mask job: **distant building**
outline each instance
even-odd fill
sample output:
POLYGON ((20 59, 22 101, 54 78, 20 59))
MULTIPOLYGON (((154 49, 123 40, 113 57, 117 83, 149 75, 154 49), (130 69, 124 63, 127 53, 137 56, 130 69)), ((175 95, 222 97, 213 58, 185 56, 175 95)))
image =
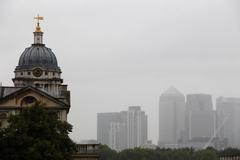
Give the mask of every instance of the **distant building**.
POLYGON ((198 150, 205 149, 203 148, 207 145, 205 144, 208 144, 208 147, 214 147, 214 145, 212 141, 210 142, 209 143, 210 139, 209 137, 197 137, 195 138, 196 137, 192 138, 193 139, 187 141, 187 143, 184 143, 180 145, 180 148, 193 148, 198 150))
POLYGON ((155 150, 158 146, 154 144, 153 144, 151 140, 148 140, 147 143, 141 146, 140 147, 140 148, 147 149, 151 149, 155 150))
POLYGON ((97 141, 102 144, 105 144, 110 146, 110 136, 111 132, 110 134, 111 125, 112 123, 119 122, 119 118, 120 114, 116 112, 111 112, 113 113, 98 113, 97 116, 97 141))
POLYGON ((109 137, 109 147, 116 150, 121 150, 126 148, 126 124, 125 124, 121 122, 113 122, 110 124, 109 137))
POLYGON ((191 142, 192 141, 196 142, 199 138, 202 142, 202 139, 206 139, 210 138, 215 135, 214 134, 215 122, 215 117, 212 102, 212 97, 211 95, 203 94, 189 94, 188 96, 187 94, 186 109, 186 129, 187 141, 191 142))
POLYGON ((240 118, 240 98, 228 98, 221 97, 217 98, 216 106, 217 114, 217 136, 221 139, 226 139, 228 143, 228 147, 233 147, 240 148, 240 124, 239 126, 240 118))
POLYGON ((127 112, 127 148, 131 148, 138 147, 146 143, 147 141, 147 117, 145 114, 145 112, 141 111, 141 107, 139 106, 130 106, 128 111, 127 112))
POLYGON ((147 117, 145 114, 145 112, 141 111, 141 107, 137 106, 131 106, 128 111, 124 111, 117 113, 98 113, 97 132, 98 142, 103 143, 101 144, 106 144, 113 149, 118 150, 122 150, 122 149, 138 147, 146 143, 147 141, 147 117))
POLYGON ((160 97, 159 104, 159 145, 160 147, 173 148, 177 148, 179 143, 177 142, 182 141, 184 133, 185 125, 185 99, 184 95, 175 88, 171 87, 163 93, 160 97))

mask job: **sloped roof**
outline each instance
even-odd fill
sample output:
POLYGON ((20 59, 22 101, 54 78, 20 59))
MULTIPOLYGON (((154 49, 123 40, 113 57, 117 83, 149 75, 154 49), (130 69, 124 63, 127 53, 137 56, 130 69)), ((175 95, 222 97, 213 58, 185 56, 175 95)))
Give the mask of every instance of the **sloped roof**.
POLYGON ((25 87, 19 88, 9 94, 6 95, 1 97, 0 95, 0 103, 5 100, 12 97, 22 93, 23 92, 30 90, 31 90, 38 93, 39 94, 49 98, 50 99, 59 104, 68 108, 70 108, 70 104, 67 103, 43 91, 31 86, 27 86, 25 87))
POLYGON ((5 86, 1 86, 0 89, 0 98, 3 97, 7 96, 8 95, 21 89, 23 87, 13 87, 5 86))
POLYGON ((184 96, 180 91, 175 88, 175 87, 172 86, 170 87, 164 92, 163 92, 161 96, 184 96))

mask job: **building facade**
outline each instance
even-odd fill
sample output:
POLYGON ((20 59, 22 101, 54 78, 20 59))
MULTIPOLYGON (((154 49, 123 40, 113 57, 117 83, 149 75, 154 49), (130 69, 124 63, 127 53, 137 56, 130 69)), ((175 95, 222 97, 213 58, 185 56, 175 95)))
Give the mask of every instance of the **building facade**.
POLYGON ((112 148, 113 149, 118 150, 122 150, 127 148, 131 148, 138 147, 145 144, 147 141, 147 118, 146 113, 142 111, 140 106, 131 106, 130 105, 129 110, 125 111, 110 113, 98 113, 97 124, 97 138, 99 143, 105 144, 112 148))
POLYGON ((110 141, 114 141, 110 139, 110 134, 112 138, 114 135, 110 132, 114 132, 113 127, 113 123, 118 123, 119 121, 120 116, 118 112, 114 112, 110 113, 98 113, 97 116, 97 141, 103 144, 107 144, 107 145, 111 146, 111 145, 110 141))
POLYGON ((159 104, 159 146, 165 148, 178 148, 178 143, 183 140, 185 125, 185 96, 175 88, 171 87, 165 91, 160 97, 159 104))
POLYGON ((8 117, 11 114, 17 114, 20 109, 27 106, 31 105, 38 101, 44 105, 44 107, 54 110, 58 113, 59 119, 63 121, 67 121, 67 114, 70 108, 70 91, 67 90, 67 85, 63 85, 63 80, 61 77, 61 70, 58 64, 57 59, 55 55, 50 48, 47 48, 43 42, 43 34, 38 21, 36 28, 34 32, 34 41, 32 45, 24 50, 19 59, 19 62, 14 71, 15 75, 13 79, 14 86, 0 86, 0 120, 3 126, 6 126, 8 117))
POLYGON ((205 143, 206 145, 210 139, 214 136, 215 126, 215 113, 213 109, 212 98, 212 96, 207 94, 189 94, 188 96, 187 94, 186 107, 186 122, 185 127, 186 125, 186 130, 187 140, 190 145, 191 143, 198 144, 202 144, 197 147, 198 148, 204 147, 205 143))
POLYGON ((227 142, 227 146, 230 147, 240 148, 240 135, 239 137, 240 129, 239 123, 240 121, 240 116, 239 118, 240 112, 240 98, 233 98, 219 97, 216 102, 217 120, 217 137, 223 140, 225 139, 227 142))
POLYGON ((139 106, 130 106, 128 111, 126 112, 127 114, 126 124, 127 128, 127 148, 133 148, 138 147, 147 143, 147 117, 145 114, 145 112, 141 111, 141 107, 139 106))

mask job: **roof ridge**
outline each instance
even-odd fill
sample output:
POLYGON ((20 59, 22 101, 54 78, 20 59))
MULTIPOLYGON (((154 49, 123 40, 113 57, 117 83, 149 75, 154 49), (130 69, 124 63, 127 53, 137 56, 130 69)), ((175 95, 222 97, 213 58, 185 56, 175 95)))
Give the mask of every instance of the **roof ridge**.
POLYGON ((162 95, 181 95, 181 96, 185 94, 182 93, 177 89, 173 86, 170 86, 169 88, 162 93, 162 95))

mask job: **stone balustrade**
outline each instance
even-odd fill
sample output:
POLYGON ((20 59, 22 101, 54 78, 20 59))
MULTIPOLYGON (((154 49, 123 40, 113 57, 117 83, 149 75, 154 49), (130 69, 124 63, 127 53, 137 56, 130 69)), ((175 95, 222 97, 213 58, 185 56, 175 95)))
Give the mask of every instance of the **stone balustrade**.
POLYGON ((77 151, 73 156, 74 160, 98 160, 99 156, 98 147, 99 149, 99 144, 77 144, 77 151))

